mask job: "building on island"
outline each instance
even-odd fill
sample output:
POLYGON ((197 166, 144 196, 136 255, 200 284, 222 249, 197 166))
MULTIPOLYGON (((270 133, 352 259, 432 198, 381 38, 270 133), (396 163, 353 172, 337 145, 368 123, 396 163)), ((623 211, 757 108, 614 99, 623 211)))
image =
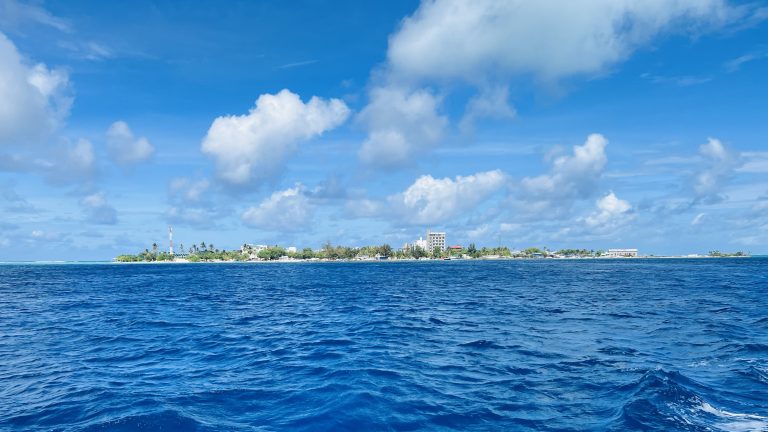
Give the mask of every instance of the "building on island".
POLYGON ((605 256, 610 257, 616 258, 623 257, 638 257, 638 249, 634 248, 630 249, 608 249, 608 250, 605 256))
POLYGON ((405 243, 402 249, 404 251, 409 251, 419 249, 431 253, 437 248, 442 252, 446 250, 447 246, 446 239, 446 232, 434 232, 428 229, 426 238, 421 237, 411 243, 405 243))
POLYGON ((431 252, 436 248, 439 248, 440 251, 446 251, 446 232, 434 232, 428 229, 427 234, 427 250, 431 252))
POLYGON ((411 243, 405 243, 402 249, 404 251, 408 251, 416 249, 420 249, 426 251, 427 251, 427 240, 421 237, 418 239, 411 243))
POLYGON ((463 251, 463 246, 459 245, 454 245, 449 247, 450 251, 454 253, 459 253, 463 251))
POLYGON ((254 259, 258 257, 258 253, 270 247, 266 245, 243 244, 241 248, 241 253, 249 255, 249 259, 254 259))

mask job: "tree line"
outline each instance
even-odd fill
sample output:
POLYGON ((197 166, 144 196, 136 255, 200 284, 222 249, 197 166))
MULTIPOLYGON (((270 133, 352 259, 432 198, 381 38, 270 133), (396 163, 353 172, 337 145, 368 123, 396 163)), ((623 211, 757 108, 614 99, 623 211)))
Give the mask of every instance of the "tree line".
POLYGON ((257 252, 251 245, 245 244, 238 250, 219 250, 214 245, 202 242, 185 249, 183 244, 179 244, 179 253, 174 256, 167 252, 158 250, 157 244, 153 243, 152 247, 134 255, 128 254, 119 255, 115 260, 121 262, 137 262, 170 261, 182 254, 190 262, 211 261, 244 261, 254 258, 267 261, 278 260, 285 257, 290 259, 309 260, 314 259, 327 260, 380 259, 438 259, 464 257, 477 258, 487 257, 524 258, 546 257, 556 255, 563 256, 598 257, 604 254, 602 250, 572 249, 563 249, 556 251, 551 251, 547 248, 530 247, 520 251, 512 251, 507 246, 477 248, 474 243, 470 243, 466 248, 441 250, 437 247, 430 251, 417 246, 406 249, 394 249, 388 244, 358 247, 352 247, 327 243, 319 251, 308 248, 294 251, 278 246, 269 246, 257 252))

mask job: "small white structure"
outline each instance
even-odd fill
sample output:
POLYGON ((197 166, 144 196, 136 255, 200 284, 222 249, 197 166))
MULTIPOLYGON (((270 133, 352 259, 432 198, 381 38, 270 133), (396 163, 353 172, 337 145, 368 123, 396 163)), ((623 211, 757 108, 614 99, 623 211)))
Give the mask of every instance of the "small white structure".
POLYGON ((427 250, 428 244, 427 245, 427 240, 420 237, 419 239, 413 242, 413 247, 416 248, 420 248, 424 250, 427 250))
POLYGON ((268 248, 268 245, 260 245, 244 244, 241 248, 241 253, 249 255, 249 259, 253 259, 257 258, 259 252, 268 248))
POLYGON ((427 240, 421 237, 417 240, 416 240, 412 243, 405 243, 402 250, 407 251, 412 250, 418 248, 422 250, 427 251, 428 243, 427 245, 427 240))
POLYGON ((297 253, 298 250, 297 247, 293 246, 289 247, 287 247, 286 250, 289 253, 297 253))
POLYGON ((634 248, 630 249, 608 249, 606 256, 614 258, 633 257, 638 257, 638 249, 634 248))

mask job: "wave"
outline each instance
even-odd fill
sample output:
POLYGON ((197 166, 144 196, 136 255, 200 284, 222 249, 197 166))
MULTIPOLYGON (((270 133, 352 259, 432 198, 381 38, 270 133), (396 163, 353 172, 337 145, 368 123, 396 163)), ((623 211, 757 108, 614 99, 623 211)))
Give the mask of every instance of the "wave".
POLYGON ((716 430, 737 432, 742 431, 768 431, 768 418, 757 414, 739 413, 716 407, 717 403, 709 401, 717 391, 691 379, 678 372, 669 372, 662 369, 648 370, 637 382, 622 386, 619 391, 625 394, 626 399, 620 409, 620 413, 611 429, 618 430, 634 429, 649 430, 676 430, 709 431, 716 430))

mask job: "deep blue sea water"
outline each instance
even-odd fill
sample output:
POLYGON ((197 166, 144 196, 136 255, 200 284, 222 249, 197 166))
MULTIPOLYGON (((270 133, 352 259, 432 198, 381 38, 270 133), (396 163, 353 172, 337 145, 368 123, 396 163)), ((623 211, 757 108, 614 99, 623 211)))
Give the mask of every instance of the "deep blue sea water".
POLYGON ((731 431, 768 430, 768 259, 750 259, 443 262, 381 263, 130 265, 0 265, 0 430, 126 431, 131 430, 302 430, 642 430, 731 431))

